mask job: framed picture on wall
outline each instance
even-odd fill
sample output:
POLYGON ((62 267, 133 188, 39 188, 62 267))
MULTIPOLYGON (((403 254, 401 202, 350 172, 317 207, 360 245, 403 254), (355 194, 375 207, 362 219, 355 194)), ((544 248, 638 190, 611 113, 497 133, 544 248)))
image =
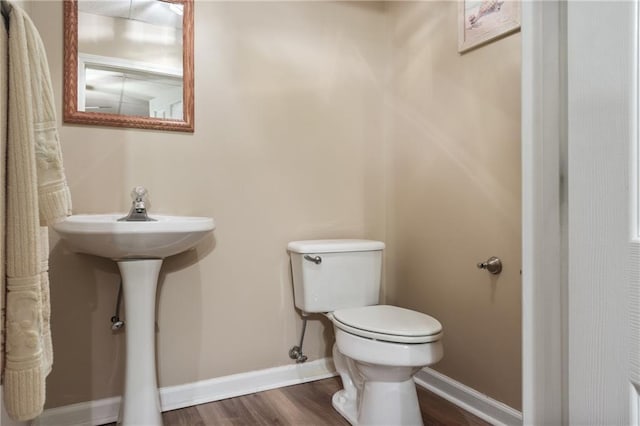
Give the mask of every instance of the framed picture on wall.
POLYGON ((458 52, 462 53, 517 31, 520 29, 520 0, 459 0, 458 23, 459 32, 458 43, 458 52))

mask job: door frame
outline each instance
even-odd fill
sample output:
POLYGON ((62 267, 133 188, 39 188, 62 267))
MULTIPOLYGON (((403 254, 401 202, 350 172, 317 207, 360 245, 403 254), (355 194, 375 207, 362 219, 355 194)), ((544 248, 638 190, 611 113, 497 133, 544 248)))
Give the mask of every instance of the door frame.
POLYGON ((567 337, 566 304, 567 277, 566 268, 566 192, 562 190, 566 185, 566 116, 566 35, 566 3, 559 1, 524 1, 522 5, 522 247, 522 323, 523 425, 567 424, 565 358, 567 337))

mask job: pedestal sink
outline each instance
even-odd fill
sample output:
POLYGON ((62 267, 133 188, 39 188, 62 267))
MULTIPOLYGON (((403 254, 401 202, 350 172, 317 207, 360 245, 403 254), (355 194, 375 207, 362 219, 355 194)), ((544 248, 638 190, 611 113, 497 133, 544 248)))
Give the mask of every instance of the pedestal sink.
POLYGON ((212 218, 153 215, 154 221, 137 222, 118 221, 124 214, 106 214, 102 215, 74 215, 52 226, 73 251, 112 259, 117 262, 122 278, 126 320, 126 354, 125 387, 118 423, 127 426, 139 425, 156 426, 162 425, 160 404, 157 386, 155 354, 155 296, 159 272, 164 258, 192 248, 216 227, 212 218))

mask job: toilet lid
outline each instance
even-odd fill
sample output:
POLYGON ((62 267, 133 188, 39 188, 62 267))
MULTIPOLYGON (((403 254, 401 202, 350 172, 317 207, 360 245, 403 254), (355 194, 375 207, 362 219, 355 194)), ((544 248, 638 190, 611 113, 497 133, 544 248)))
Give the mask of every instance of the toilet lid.
POLYGON ((442 325, 434 317, 414 311, 398 307, 386 305, 376 305, 372 306, 342 309, 333 312, 334 324, 345 331, 364 337, 391 342, 404 343, 426 343, 440 339, 442 332, 442 325))

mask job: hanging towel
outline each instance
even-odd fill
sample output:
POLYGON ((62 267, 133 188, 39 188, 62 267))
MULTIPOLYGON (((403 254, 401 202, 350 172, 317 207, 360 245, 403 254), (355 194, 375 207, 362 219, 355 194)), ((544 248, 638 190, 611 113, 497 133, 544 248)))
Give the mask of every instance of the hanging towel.
POLYGON ((55 107, 48 65, 42 41, 32 21, 20 7, 11 4, 9 15, 9 91, 6 172, 6 334, 4 388, 4 399, 7 412, 16 420, 27 420, 35 418, 42 412, 45 399, 45 379, 51 370, 53 357, 49 322, 50 316, 48 269, 48 234, 46 226, 62 219, 71 213, 71 198, 64 174, 61 151, 56 125, 55 107))

